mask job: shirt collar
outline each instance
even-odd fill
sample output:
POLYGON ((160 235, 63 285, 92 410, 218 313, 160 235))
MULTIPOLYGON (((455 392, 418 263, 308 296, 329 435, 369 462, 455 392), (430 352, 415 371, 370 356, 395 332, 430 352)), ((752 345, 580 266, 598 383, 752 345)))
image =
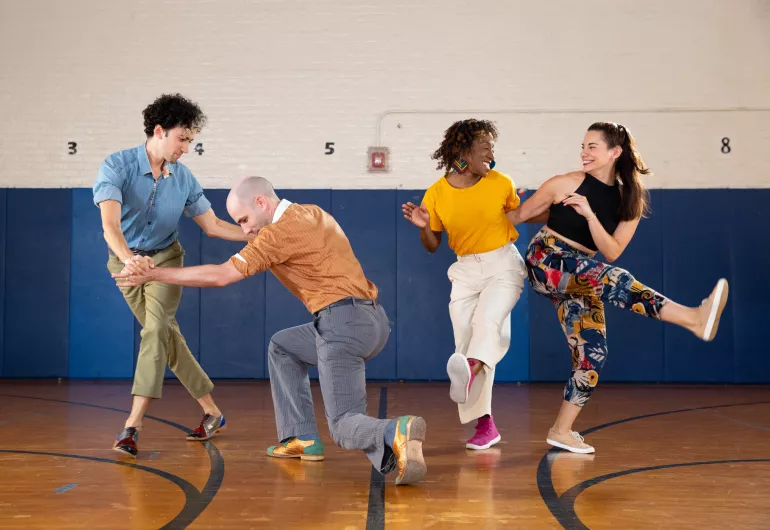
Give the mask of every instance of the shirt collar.
MULTIPOLYGON (((146 148, 146 143, 137 147, 137 153, 140 169, 143 175, 152 175, 152 170, 146 148)), ((174 173, 175 164, 164 163, 162 176, 166 178, 174 173)))
POLYGON ((274 213, 272 221, 273 223, 277 222, 289 206, 293 204, 293 203, 283 198, 278 205, 274 213))

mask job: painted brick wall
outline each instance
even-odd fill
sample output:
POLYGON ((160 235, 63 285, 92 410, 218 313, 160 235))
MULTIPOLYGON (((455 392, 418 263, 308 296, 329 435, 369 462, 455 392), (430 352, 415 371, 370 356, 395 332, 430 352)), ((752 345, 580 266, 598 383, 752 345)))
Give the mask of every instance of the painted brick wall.
POLYGON ((205 154, 183 157, 206 188, 227 188, 236 176, 256 173, 272 179, 278 188, 425 188, 438 177, 429 155, 452 120, 471 115, 497 119, 502 133, 497 152, 499 168, 513 176, 520 187, 533 188, 553 174, 576 168, 583 131, 595 119, 619 120, 634 132, 647 163, 657 172, 648 185, 662 188, 767 187, 766 167, 770 166, 770 11, 769 0, 534 1, 466 0, 342 0, 185 1, 25 0, 0 4, 0 187, 91 187, 99 164, 108 153, 143 142, 141 109, 162 92, 178 91, 200 102, 211 121, 199 138, 205 154), (372 175, 366 171, 366 149, 379 142, 393 149, 392 172, 372 175), (722 137, 730 137, 731 153, 720 152, 722 137), (334 154, 325 155, 325 143, 334 142, 334 154), (69 155, 68 142, 77 142, 77 154, 69 155))

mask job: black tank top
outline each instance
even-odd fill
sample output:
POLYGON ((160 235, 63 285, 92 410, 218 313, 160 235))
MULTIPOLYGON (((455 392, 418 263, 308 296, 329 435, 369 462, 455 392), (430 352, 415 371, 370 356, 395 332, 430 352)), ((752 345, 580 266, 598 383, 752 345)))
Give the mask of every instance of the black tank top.
MULTIPOLYGON (((619 182, 612 186, 603 183, 591 175, 587 173, 583 181, 575 192, 586 197, 589 204, 603 227, 609 234, 613 234, 620 221, 620 215, 621 195, 619 182)), ((588 221, 571 206, 565 206, 561 202, 551 205, 547 227, 561 235, 578 243, 594 251, 598 250, 591 235, 588 221)))

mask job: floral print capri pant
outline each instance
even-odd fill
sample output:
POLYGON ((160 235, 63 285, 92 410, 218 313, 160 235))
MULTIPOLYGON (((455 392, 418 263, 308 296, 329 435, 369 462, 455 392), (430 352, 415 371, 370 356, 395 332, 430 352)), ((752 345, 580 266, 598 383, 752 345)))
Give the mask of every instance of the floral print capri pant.
POLYGON ((526 257, 529 282, 535 292, 550 299, 556 307, 558 316, 572 353, 573 370, 564 390, 564 399, 570 403, 582 407, 591 396, 607 357, 606 332, 604 302, 659 320, 661 309, 668 300, 660 294, 637 281, 628 271, 593 259, 582 251, 569 245, 545 230, 541 230, 531 240, 526 257))

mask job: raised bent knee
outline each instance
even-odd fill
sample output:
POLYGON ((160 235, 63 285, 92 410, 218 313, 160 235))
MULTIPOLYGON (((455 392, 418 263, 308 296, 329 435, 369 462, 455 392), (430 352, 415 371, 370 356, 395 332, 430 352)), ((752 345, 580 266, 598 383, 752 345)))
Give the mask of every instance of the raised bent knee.
POLYGON ((270 340, 268 347, 268 356, 272 356, 281 355, 285 354, 285 350, 279 343, 274 340, 275 336, 270 340))

